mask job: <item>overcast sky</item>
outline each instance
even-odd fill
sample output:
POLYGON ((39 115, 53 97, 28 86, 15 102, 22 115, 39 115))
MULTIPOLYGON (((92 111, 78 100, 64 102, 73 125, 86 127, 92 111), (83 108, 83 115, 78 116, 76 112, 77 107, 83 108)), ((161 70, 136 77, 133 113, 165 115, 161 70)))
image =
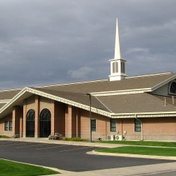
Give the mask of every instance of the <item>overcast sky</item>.
POLYGON ((122 57, 127 60, 126 71, 128 76, 171 71, 176 73, 176 0, 0 0, 0 89, 16 88, 20 87, 82 81, 93 80, 108 78, 110 73, 109 60, 114 58, 114 46, 116 18, 118 17, 119 21, 122 57))

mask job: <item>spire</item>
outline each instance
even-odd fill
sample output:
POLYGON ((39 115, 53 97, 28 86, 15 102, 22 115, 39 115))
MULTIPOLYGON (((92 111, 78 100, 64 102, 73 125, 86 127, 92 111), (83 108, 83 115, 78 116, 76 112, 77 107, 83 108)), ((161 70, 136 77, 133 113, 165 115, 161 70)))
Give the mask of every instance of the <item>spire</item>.
POLYGON ((125 78, 126 76, 125 70, 125 66, 126 60, 122 59, 121 55, 120 44, 119 28, 118 23, 118 17, 116 20, 116 31, 115 40, 115 44, 114 59, 111 59, 110 62, 110 71, 109 80, 112 81, 121 80, 125 78))
POLYGON ((118 24, 118 17, 116 20, 116 31, 115 44, 114 58, 115 59, 121 59, 120 43, 119 29, 118 24))

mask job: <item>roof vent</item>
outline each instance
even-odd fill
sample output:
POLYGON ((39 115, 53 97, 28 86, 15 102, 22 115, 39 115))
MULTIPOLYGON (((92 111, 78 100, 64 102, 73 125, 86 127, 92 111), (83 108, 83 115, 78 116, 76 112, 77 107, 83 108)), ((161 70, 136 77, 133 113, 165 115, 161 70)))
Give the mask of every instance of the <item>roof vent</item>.
POLYGON ((172 96, 172 103, 174 106, 175 102, 175 98, 176 97, 172 96))
POLYGON ((168 105, 167 104, 167 99, 168 98, 164 97, 164 106, 168 105))

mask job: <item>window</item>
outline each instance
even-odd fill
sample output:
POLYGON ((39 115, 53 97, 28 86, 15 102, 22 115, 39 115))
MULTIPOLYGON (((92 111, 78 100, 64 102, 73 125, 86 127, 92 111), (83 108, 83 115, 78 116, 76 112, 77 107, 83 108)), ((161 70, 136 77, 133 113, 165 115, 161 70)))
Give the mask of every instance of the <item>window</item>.
POLYGON ((47 109, 46 108, 42 110, 40 114, 40 137, 48 137, 51 133, 51 112, 47 109))
POLYGON ((116 120, 114 119, 110 119, 110 131, 112 132, 116 132, 116 120))
POLYGON ((32 109, 31 109, 27 112, 26 117, 26 137, 34 137, 35 125, 35 111, 32 109))
POLYGON ((121 72, 124 73, 125 73, 125 63, 123 62, 121 62, 121 72))
POLYGON ((172 82, 170 85, 170 93, 172 94, 176 94, 176 82, 172 82))
POLYGON ((32 109, 31 109, 27 112, 26 119, 28 121, 34 121, 35 117, 35 111, 32 109))
POLYGON ((50 121, 51 119, 51 114, 49 110, 47 109, 43 109, 40 114, 40 121, 50 121))
POLYGON ((12 131, 12 121, 9 121, 9 131, 12 131))
POLYGON ((96 131, 96 120, 94 119, 92 120, 91 121, 91 131, 96 131))
POLYGON ((12 121, 5 121, 4 124, 4 131, 12 131, 12 121))
POLYGON ((118 73, 118 62, 114 62, 112 63, 113 65, 113 73, 118 73))
POLYGON ((135 130, 134 128, 135 132, 141 132, 141 121, 138 119, 134 119, 134 126, 135 130))
POLYGON ((4 124, 4 130, 7 131, 8 131, 8 121, 5 121, 4 124))

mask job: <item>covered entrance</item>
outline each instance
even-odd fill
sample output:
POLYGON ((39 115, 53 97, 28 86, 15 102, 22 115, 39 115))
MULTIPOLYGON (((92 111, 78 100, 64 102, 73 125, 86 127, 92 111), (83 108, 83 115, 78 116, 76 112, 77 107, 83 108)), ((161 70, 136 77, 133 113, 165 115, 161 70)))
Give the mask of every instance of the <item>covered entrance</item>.
POLYGON ((27 112, 26 119, 26 137, 34 137, 34 129, 35 115, 35 111, 32 109, 31 109, 27 112))
POLYGON ((47 109, 43 109, 40 114, 40 137, 48 137, 50 135, 51 131, 51 114, 49 110, 47 109))

